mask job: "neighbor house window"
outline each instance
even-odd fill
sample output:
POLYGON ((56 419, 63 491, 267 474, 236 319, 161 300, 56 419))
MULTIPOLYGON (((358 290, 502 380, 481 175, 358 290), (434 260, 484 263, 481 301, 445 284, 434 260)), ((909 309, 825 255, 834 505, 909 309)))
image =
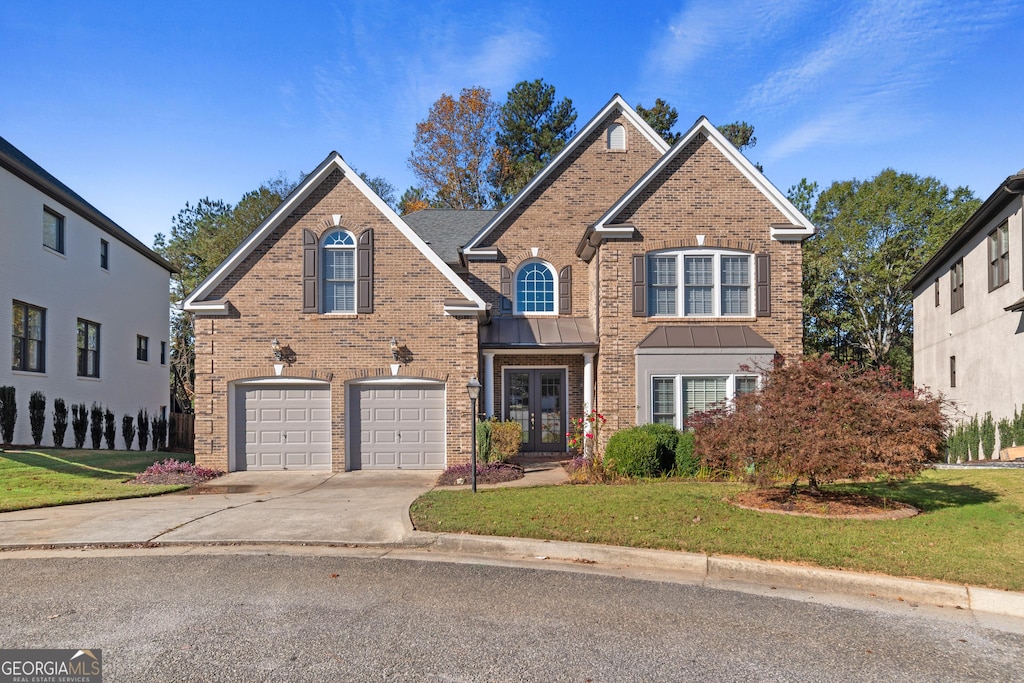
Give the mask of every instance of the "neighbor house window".
POLYGON ((686 428, 693 415, 726 405, 739 395, 756 391, 758 386, 758 377, 751 375, 737 375, 706 377, 689 377, 684 375, 652 376, 651 383, 651 409, 650 422, 670 424, 680 429, 686 428))
POLYGON ((325 313, 356 313, 356 298, 355 293, 356 271, 355 259, 356 247, 355 239, 348 231, 336 230, 327 235, 323 244, 323 282, 324 302, 323 309, 325 313))
POLYGON ((672 317, 750 317, 753 310, 752 301, 753 289, 751 285, 753 260, 752 254, 707 250, 692 250, 680 252, 654 254, 648 257, 648 315, 672 317))
POLYGON ((964 308, 964 269, 963 259, 961 258, 953 264, 950 271, 951 287, 951 307, 952 313, 964 308))
POLYGON ((950 387, 955 388, 956 386, 956 356, 950 356, 950 387))
POLYGON ((148 361, 148 337, 140 335, 137 335, 137 361, 148 361))
POLYGON ((624 150, 626 147, 626 137, 625 128, 619 124, 612 124, 607 130, 607 148, 611 150, 624 150))
POLYGON ((21 371, 38 372, 45 372, 45 309, 39 308, 26 303, 14 301, 12 308, 12 369, 21 371))
POLYGON ((77 324, 77 375, 85 377, 99 377, 100 325, 80 318, 77 324))
POLYGON ((936 278, 934 281, 934 303, 935 307, 940 307, 940 279, 936 278))
POLYGON ((555 313, 555 276, 553 268, 549 264, 542 262, 530 262, 520 267, 515 277, 516 295, 516 313, 555 313))
POLYGON ((100 265, 102 269, 107 270, 109 269, 109 245, 108 241, 101 239, 100 242, 100 265))
POLYGON ((1008 222, 1005 221, 989 235, 988 240, 989 268, 989 292, 1009 282, 1009 245, 1008 222))
POLYGON ((65 247, 64 220, 63 216, 44 208, 43 233, 43 242, 44 246, 60 253, 65 253, 65 247))
POLYGON ((160 364, 165 365, 166 363, 167 341, 160 341, 160 364))

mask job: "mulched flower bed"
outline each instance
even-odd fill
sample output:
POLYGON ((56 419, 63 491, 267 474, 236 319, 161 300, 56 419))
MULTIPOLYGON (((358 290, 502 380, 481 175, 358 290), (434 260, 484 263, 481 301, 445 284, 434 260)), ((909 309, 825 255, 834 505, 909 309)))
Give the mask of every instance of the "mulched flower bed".
POLYGON ((223 472, 202 467, 198 467, 191 463, 168 459, 153 464, 144 471, 125 483, 140 485, 173 485, 194 486, 208 480, 221 476, 223 472))
POLYGON ((769 488, 745 491, 735 496, 730 502, 738 507, 771 513, 833 518, 862 519, 900 519, 916 515, 919 511, 912 506, 895 500, 848 492, 826 491, 815 492, 805 489, 800 489, 793 495, 788 488, 769 488))
MULTIPOLYGON (((524 477, 524 469, 518 465, 506 463, 477 464, 477 484, 495 484, 517 480, 524 477)), ((440 475, 437 485, 444 486, 471 485, 472 476, 472 464, 449 467, 440 475)))

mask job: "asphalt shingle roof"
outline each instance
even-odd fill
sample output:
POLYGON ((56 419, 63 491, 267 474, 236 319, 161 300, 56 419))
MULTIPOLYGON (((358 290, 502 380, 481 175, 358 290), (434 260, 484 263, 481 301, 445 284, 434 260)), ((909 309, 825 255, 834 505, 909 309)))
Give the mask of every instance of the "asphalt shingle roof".
POLYGON ((423 209, 401 217, 448 265, 456 268, 460 266, 459 249, 471 240, 490 220, 498 211, 492 210, 423 209))

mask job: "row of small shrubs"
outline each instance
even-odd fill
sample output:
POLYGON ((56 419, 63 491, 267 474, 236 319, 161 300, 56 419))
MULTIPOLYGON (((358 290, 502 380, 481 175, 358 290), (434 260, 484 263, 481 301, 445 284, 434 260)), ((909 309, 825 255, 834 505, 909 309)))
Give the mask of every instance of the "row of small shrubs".
POLYGON ((665 475, 691 477, 697 473, 700 463, 694 454, 695 438, 693 432, 681 431, 668 424, 646 424, 621 430, 610 437, 604 455, 606 466, 618 475, 626 477, 655 477, 665 475))
POLYGON ((976 414, 971 419, 960 423, 949 432, 946 443, 949 462, 963 462, 980 459, 982 455, 987 459, 992 459, 996 451, 996 439, 998 434, 999 447, 1002 449, 1014 446, 1024 446, 1024 405, 1020 411, 1014 410, 1014 418, 1002 418, 996 423, 990 411, 980 421, 976 414))
MULTIPOLYGON (((104 441, 108 450, 115 449, 117 431, 115 414, 111 411, 94 402, 89 408, 83 403, 71 405, 71 423, 74 448, 83 448, 87 437, 91 438, 91 449, 99 449, 104 441)), ((153 451, 166 450, 168 427, 168 420, 161 416, 150 417, 145 409, 140 409, 136 416, 125 414, 121 421, 121 431, 126 449, 130 450, 137 437, 139 450, 147 450, 152 435, 153 451)), ((11 444, 17 419, 16 391, 14 386, 0 387, 0 435, 4 444, 11 444)), ((37 448, 42 441, 46 419, 46 397, 42 392, 36 391, 29 396, 29 419, 33 443, 37 448)), ((68 426, 68 408, 63 399, 58 398, 53 401, 52 426, 53 447, 63 448, 68 426)))
POLYGON ((478 420, 476 434, 478 459, 485 464, 490 463, 507 462, 519 453, 522 439, 522 429, 521 424, 513 420, 501 421, 493 418, 488 420, 478 420))

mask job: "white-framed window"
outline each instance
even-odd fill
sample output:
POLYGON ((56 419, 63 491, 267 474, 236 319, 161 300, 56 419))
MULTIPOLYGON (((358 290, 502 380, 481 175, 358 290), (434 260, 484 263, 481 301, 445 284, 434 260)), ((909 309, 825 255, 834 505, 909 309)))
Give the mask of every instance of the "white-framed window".
POLYGON ((528 261, 520 266, 516 271, 514 280, 515 284, 515 312, 520 314, 527 313, 546 313, 553 314, 557 313, 556 299, 555 295, 557 290, 556 274, 552 266, 544 261, 528 261))
POLYGON ((356 242, 352 234, 344 230, 335 230, 324 236, 322 249, 323 275, 323 313, 356 313, 356 242))
POLYGON ((626 132, 624 127, 620 124, 611 124, 607 130, 607 149, 612 150, 622 150, 626 149, 626 132))
POLYGON ((735 251, 702 249, 657 252, 648 256, 648 315, 659 317, 752 317, 754 313, 754 289, 752 285, 754 264, 753 254, 735 251))
POLYGON ((61 254, 65 253, 65 242, 64 217, 49 209, 44 207, 43 234, 43 245, 48 248, 61 254))
POLYGON ((149 349, 148 341, 149 341, 148 337, 141 335, 137 335, 137 345, 136 352, 137 360, 140 361, 148 362, 148 347, 149 349))
POLYGON ((669 424, 679 429, 687 428, 689 420, 693 415, 717 407, 727 405, 738 395, 758 390, 759 377, 755 375, 734 374, 711 376, 670 375, 656 375, 651 378, 651 422, 669 424))

